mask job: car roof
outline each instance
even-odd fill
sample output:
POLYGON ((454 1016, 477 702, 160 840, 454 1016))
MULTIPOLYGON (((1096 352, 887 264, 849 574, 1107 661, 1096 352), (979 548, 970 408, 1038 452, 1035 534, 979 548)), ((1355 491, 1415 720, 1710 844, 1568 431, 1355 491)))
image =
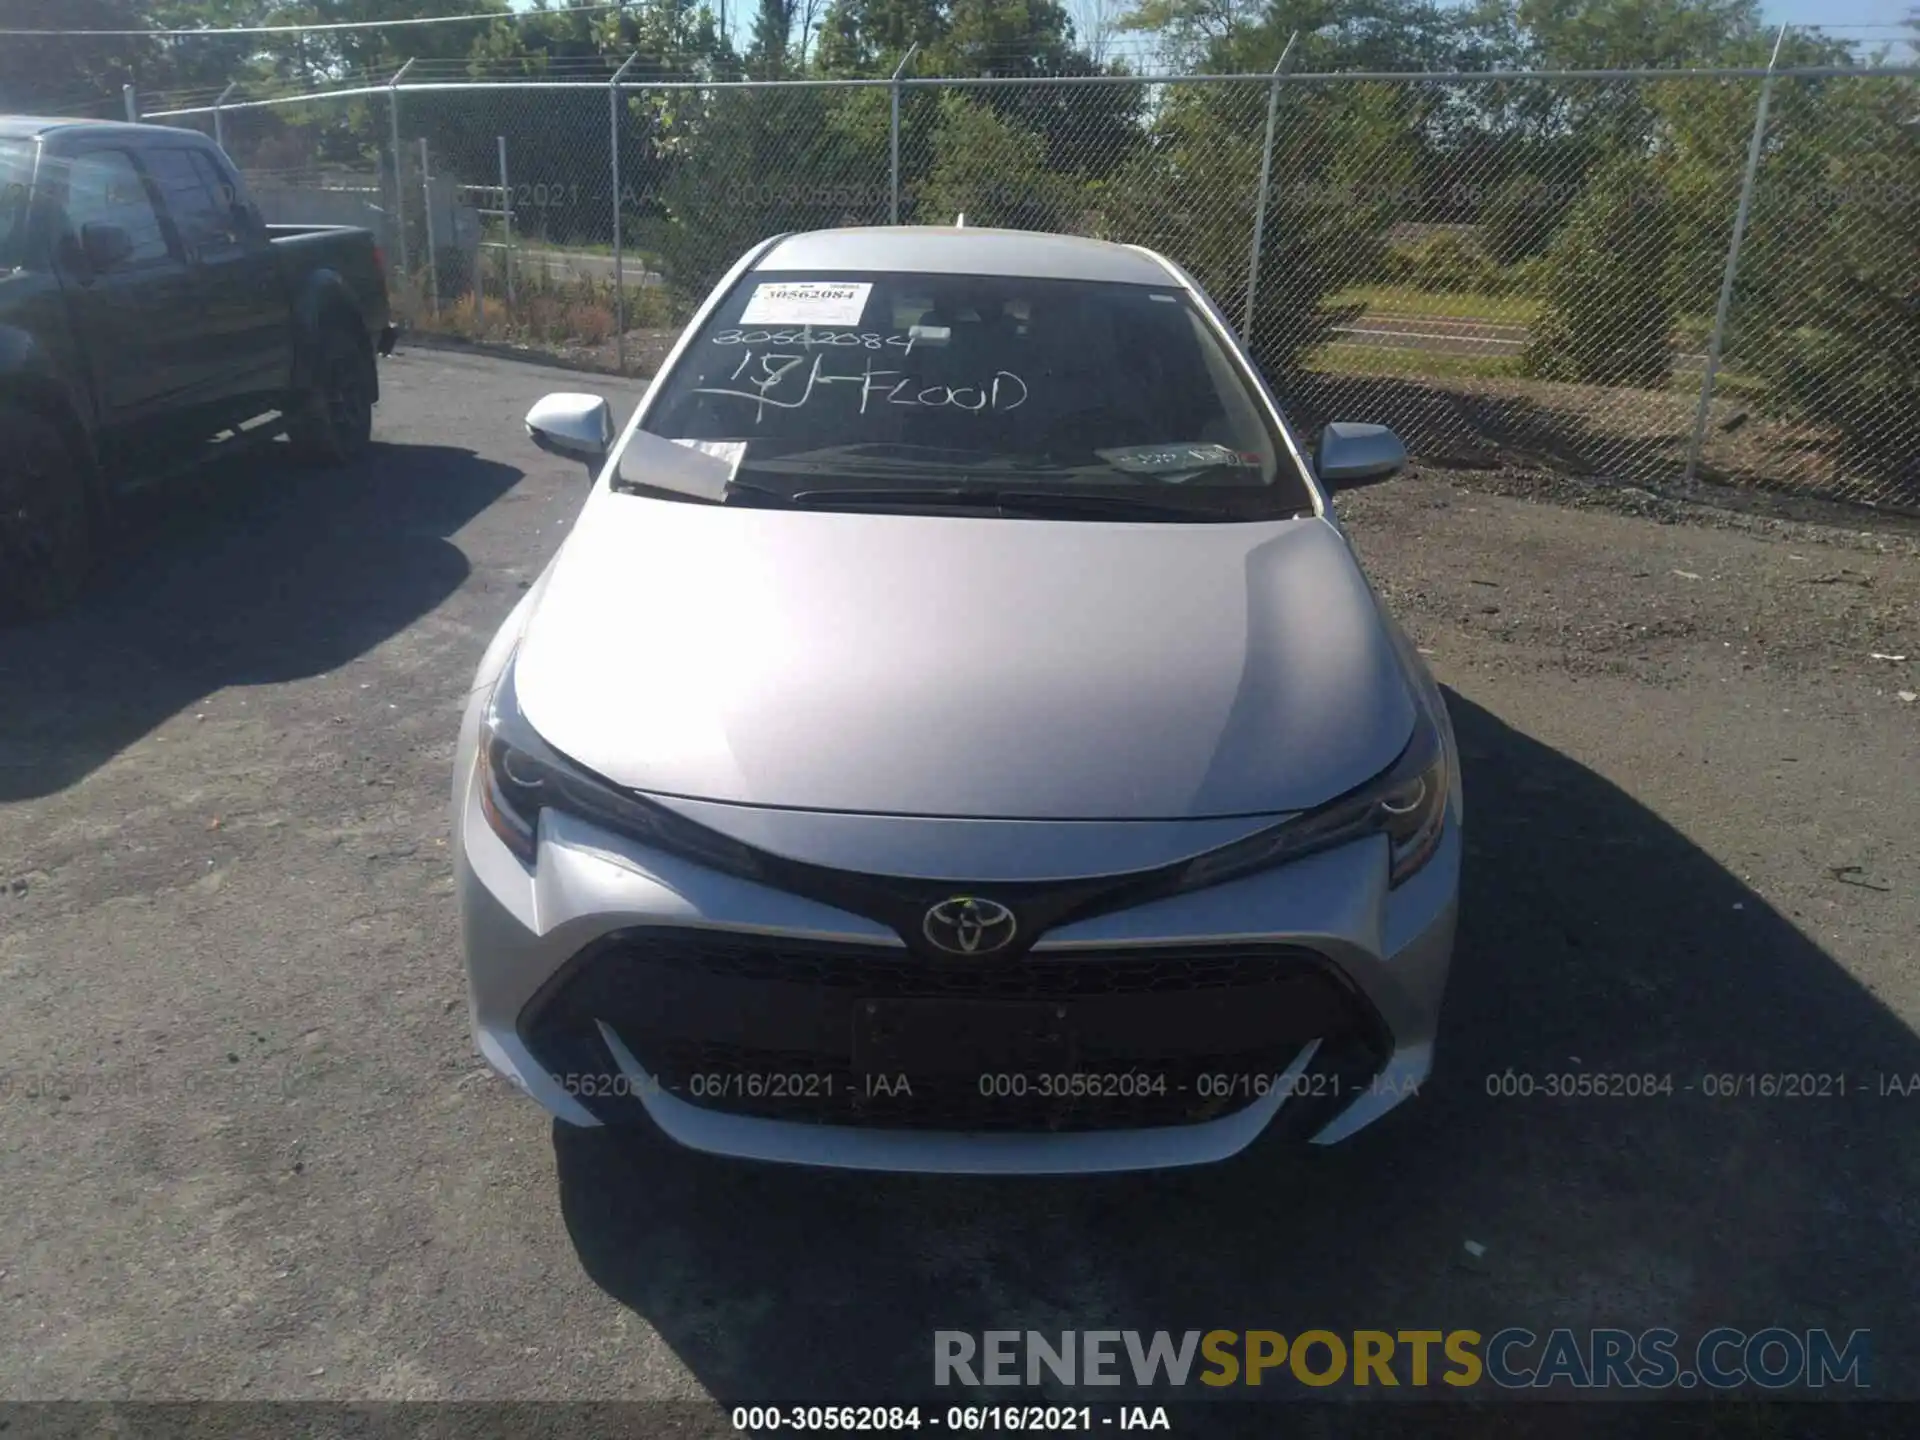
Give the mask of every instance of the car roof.
POLYGON ((958 226, 879 226, 823 230, 789 235, 774 242, 753 266, 754 271, 839 271, 914 272, 1074 279, 1163 286, 1183 283, 1164 260, 1144 249, 1074 235, 958 226))

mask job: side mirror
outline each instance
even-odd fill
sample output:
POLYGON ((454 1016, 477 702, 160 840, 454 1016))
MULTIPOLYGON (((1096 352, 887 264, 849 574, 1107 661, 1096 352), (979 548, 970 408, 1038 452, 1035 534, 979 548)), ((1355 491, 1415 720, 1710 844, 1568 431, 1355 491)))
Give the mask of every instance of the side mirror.
POLYGON ((614 439, 612 413, 605 398, 590 394, 561 392, 547 395, 531 408, 525 422, 530 437, 538 448, 549 453, 580 461, 596 474, 605 461, 614 439))
POLYGON ((124 263, 134 249, 132 237, 124 227, 104 222, 89 222, 81 228, 81 248, 89 266, 95 273, 105 273, 124 263))
POLYGON ((1322 483, 1329 489, 1389 476, 1403 469, 1409 459, 1404 445, 1391 429, 1378 425, 1334 421, 1327 425, 1319 440, 1315 468, 1322 483))

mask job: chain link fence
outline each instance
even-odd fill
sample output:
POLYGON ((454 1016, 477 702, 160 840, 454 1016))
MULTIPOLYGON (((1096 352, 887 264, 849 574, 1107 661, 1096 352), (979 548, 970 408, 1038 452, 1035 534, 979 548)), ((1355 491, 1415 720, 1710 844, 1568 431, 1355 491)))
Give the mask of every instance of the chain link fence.
POLYGON ((1920 100, 1912 68, 1407 75, 1302 75, 745 82, 393 82, 337 92, 148 114, 215 135, 254 184, 272 220, 368 224, 382 236, 402 313, 412 327, 538 350, 618 373, 650 375, 693 308, 744 249, 770 234, 843 225, 953 223, 1081 233, 1154 247, 1187 268, 1218 302, 1304 425, 1339 417, 1392 424, 1428 466, 1520 471, 1673 491, 1709 481, 1920 512, 1920 100))

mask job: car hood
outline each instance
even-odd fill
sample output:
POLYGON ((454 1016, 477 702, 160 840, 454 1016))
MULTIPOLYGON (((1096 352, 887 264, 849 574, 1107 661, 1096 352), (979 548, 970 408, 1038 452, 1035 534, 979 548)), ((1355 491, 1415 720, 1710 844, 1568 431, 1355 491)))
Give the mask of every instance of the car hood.
POLYGON ((1131 524, 729 508, 622 495, 596 488, 557 559, 515 659, 516 692, 525 717, 555 748, 606 778, 639 791, 747 805, 906 815, 1030 819, 1186 819, 1295 811, 1328 800, 1387 767, 1409 739, 1416 712, 1393 640, 1343 537, 1320 518, 1249 524, 1131 524))

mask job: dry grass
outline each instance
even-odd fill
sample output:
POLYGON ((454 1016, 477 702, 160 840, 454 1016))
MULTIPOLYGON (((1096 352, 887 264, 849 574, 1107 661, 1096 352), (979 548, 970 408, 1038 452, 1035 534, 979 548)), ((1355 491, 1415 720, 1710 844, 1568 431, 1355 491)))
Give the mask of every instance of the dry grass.
POLYGON ((1453 318, 1503 324, 1526 325, 1537 319, 1541 304, 1535 298, 1523 295, 1491 295, 1472 292, 1438 292, 1406 285, 1358 285, 1333 295, 1326 303, 1331 308, 1354 304, 1364 306, 1364 315, 1453 318))
MULTIPOLYGON (((596 364, 605 352, 605 369, 617 368, 614 343, 619 331, 615 288, 610 281, 584 277, 560 279, 537 276, 517 277, 511 304, 501 275, 489 274, 483 294, 471 288, 456 298, 443 298, 436 307, 419 287, 403 297, 402 309, 413 329, 482 342, 553 352, 584 363, 596 364)), ((645 352, 657 331, 673 328, 670 301, 663 290, 628 288, 626 296, 627 335, 639 339, 639 352, 645 352)), ((634 356, 630 354, 628 368, 634 369, 634 356)))

